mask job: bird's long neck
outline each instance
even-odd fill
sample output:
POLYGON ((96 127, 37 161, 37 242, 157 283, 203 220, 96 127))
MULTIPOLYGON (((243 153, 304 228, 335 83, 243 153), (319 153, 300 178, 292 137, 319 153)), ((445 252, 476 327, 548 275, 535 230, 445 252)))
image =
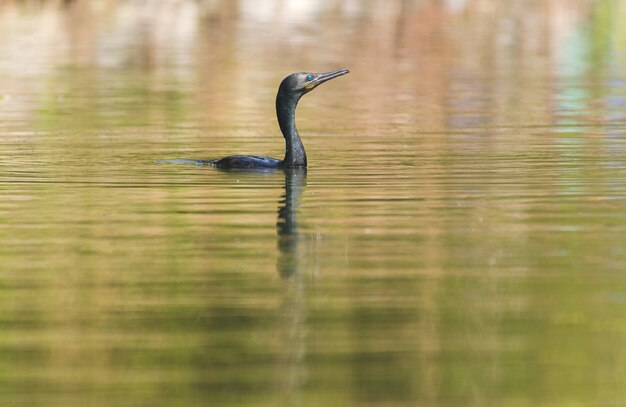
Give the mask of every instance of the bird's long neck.
POLYGON ((286 168, 298 168, 307 166, 307 162, 305 150, 295 125, 295 111, 301 95, 297 95, 289 93, 285 94, 279 91, 276 100, 276 104, 277 116, 280 128, 286 142, 286 150, 283 165, 286 168))

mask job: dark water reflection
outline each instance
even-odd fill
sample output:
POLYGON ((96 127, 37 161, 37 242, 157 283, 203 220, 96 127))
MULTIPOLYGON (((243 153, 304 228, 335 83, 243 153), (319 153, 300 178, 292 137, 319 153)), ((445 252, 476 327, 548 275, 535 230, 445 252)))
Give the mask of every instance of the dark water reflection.
POLYGON ((299 238, 297 222, 297 214, 298 202, 303 191, 306 181, 306 169, 289 169, 284 171, 285 175, 285 192, 279 206, 277 224, 279 256, 277 262, 277 270, 283 278, 288 278, 293 276, 298 273, 298 262, 301 256, 298 255, 298 242, 299 238))
POLYGON ((73 1, 58 3, 0 2, 0 405, 311 405, 348 406, 623 405, 626 280, 626 73, 626 2, 619 0, 474 1, 162 1, 150 3, 73 1), (155 164, 155 160, 214 158, 237 153, 281 157, 283 145, 274 117, 275 87, 287 73, 302 70, 322 71, 347 66, 352 74, 314 91, 300 102, 297 122, 310 158, 308 172, 233 173, 189 165, 155 164))
POLYGON ((306 283, 301 273, 306 272, 300 264, 303 257, 298 251, 300 238, 298 230, 297 217, 298 204, 306 183, 306 169, 289 169, 284 171, 285 176, 284 193, 279 205, 277 225, 277 238, 278 246, 277 271, 285 283, 283 290, 283 302, 281 306, 282 355, 277 375, 282 378, 283 384, 280 390, 283 395, 285 405, 299 404, 302 400, 300 394, 306 381, 307 333, 306 283))

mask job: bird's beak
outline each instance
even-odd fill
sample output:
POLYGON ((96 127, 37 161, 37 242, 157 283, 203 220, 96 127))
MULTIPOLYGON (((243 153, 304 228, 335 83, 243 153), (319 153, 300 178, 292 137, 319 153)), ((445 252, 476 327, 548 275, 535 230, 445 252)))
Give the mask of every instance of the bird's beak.
POLYGON ((346 67, 341 69, 337 70, 319 74, 317 76, 314 80, 307 84, 306 86, 307 92, 313 89, 322 83, 335 78, 349 73, 349 71, 346 67))

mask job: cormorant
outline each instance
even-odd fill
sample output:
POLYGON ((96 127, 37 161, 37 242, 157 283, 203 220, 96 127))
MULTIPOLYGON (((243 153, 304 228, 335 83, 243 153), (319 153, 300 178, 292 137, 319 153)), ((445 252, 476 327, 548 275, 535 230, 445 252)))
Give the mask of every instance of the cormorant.
POLYGON ((199 164, 205 164, 224 169, 270 169, 293 168, 304 168, 308 165, 305 150, 295 125, 295 112, 298 102, 303 95, 311 91, 319 85, 331 79, 347 74, 349 70, 345 68, 325 73, 314 73, 302 72, 292 74, 283 79, 279 87, 276 99, 276 105, 277 117, 281 131, 286 142, 285 156, 283 160, 268 157, 235 155, 213 160, 198 161, 199 164))

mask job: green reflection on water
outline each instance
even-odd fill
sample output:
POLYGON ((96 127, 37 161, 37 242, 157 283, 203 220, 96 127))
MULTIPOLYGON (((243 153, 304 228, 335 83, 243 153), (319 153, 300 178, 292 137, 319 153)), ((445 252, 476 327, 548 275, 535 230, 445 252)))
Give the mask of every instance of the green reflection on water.
POLYGON ((625 400, 623 361, 626 250, 624 107, 624 1, 522 3, 426 2, 261 2, 156 3, 149 11, 131 3, 74 1, 64 5, 5 4, 0 7, 0 244, 0 402, 4 405, 475 405, 620 405, 625 400), (327 70, 341 66, 351 68, 349 80, 318 90, 299 104, 298 122, 311 162, 308 172, 241 173, 191 166, 155 164, 155 160, 177 158, 204 159, 235 153, 279 155, 284 145, 274 120, 275 87, 286 73, 306 69, 327 70))

